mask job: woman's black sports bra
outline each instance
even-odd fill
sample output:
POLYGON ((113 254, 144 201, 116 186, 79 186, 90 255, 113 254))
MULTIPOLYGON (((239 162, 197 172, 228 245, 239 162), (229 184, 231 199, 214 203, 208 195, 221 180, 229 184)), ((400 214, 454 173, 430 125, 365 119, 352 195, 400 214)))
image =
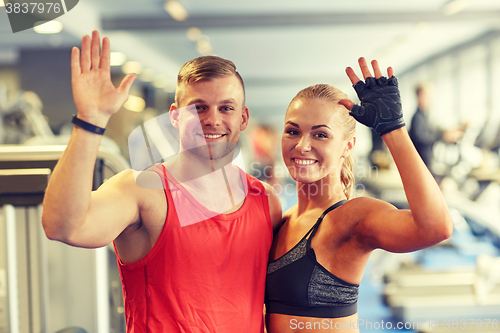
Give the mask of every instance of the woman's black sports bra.
POLYGON ((314 251, 310 246, 312 238, 316 232, 325 215, 329 212, 345 203, 345 199, 326 209, 315 224, 301 240, 292 249, 282 256, 268 264, 266 286, 266 312, 298 316, 325 318, 336 318, 348 316, 356 313, 359 285, 349 283, 332 274, 317 262, 314 251))

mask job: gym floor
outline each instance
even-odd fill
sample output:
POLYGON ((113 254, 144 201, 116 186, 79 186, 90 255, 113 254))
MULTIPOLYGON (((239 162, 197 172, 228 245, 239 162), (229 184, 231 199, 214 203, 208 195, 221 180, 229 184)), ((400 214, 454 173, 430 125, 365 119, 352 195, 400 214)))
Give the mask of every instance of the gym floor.
MULTIPOLYGON (((490 242, 478 239, 465 238, 455 232, 450 240, 452 246, 439 246, 430 248, 415 252, 411 254, 421 267, 431 270, 446 270, 461 267, 475 267, 476 262, 476 258, 479 253, 488 253, 491 255, 498 255, 498 250, 490 242)), ((384 305, 382 299, 384 284, 377 281, 369 274, 372 268, 376 263, 371 258, 360 286, 360 291, 358 305, 358 311, 359 319, 366 324, 359 326, 361 332, 373 332, 384 333, 397 331, 398 332, 418 332, 410 329, 398 329, 396 325, 400 326, 406 324, 408 328, 413 323, 404 323, 400 318, 396 318, 392 316, 390 308, 384 305)))

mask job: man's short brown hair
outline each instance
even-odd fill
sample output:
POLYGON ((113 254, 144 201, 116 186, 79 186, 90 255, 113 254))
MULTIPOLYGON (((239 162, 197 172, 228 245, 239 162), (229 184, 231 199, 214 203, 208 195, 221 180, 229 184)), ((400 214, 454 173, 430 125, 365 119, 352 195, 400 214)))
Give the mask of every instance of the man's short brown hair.
POLYGON ((178 107, 181 98, 180 93, 181 89, 179 89, 181 85, 188 84, 204 80, 226 77, 226 76, 235 75, 241 83, 243 91, 244 101, 245 99, 245 90, 243 80, 238 72, 237 73, 236 67, 233 62, 217 56, 202 56, 192 60, 183 65, 179 72, 177 79, 177 87, 175 97, 175 102, 178 107))

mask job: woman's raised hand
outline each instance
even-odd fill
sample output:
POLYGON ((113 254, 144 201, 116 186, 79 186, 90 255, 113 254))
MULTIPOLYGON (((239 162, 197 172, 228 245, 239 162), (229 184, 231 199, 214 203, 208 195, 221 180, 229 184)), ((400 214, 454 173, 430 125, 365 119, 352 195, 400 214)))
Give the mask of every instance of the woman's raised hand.
POLYGON ((92 37, 87 35, 82 38, 81 55, 79 50, 76 46, 72 50, 71 58, 72 86, 74 101, 78 111, 78 117, 97 126, 105 127, 110 117, 119 110, 126 101, 133 82, 137 76, 136 74, 130 74, 125 77, 118 88, 114 86, 111 80, 110 67, 110 43, 107 37, 103 39, 101 48, 100 36, 98 31, 93 31, 92 37))
POLYGON ((358 121, 363 124, 374 129, 381 136, 405 125, 402 113, 402 107, 397 80, 391 67, 387 68, 388 78, 383 76, 376 60, 371 61, 375 77, 372 75, 364 58, 360 58, 358 61, 365 81, 360 80, 352 68, 348 67, 346 72, 360 100, 361 105, 357 105, 348 100, 342 100, 338 102, 350 110, 350 114, 358 121))

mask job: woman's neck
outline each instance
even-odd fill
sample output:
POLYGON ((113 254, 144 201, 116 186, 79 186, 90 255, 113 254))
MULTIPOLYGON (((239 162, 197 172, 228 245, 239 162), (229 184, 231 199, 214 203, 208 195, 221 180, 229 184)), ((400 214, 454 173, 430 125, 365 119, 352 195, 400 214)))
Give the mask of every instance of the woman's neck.
POLYGON ((314 183, 307 183, 297 182, 298 204, 298 215, 314 208, 323 208, 329 206, 333 203, 346 199, 340 179, 332 180, 332 177, 326 177, 314 183))

